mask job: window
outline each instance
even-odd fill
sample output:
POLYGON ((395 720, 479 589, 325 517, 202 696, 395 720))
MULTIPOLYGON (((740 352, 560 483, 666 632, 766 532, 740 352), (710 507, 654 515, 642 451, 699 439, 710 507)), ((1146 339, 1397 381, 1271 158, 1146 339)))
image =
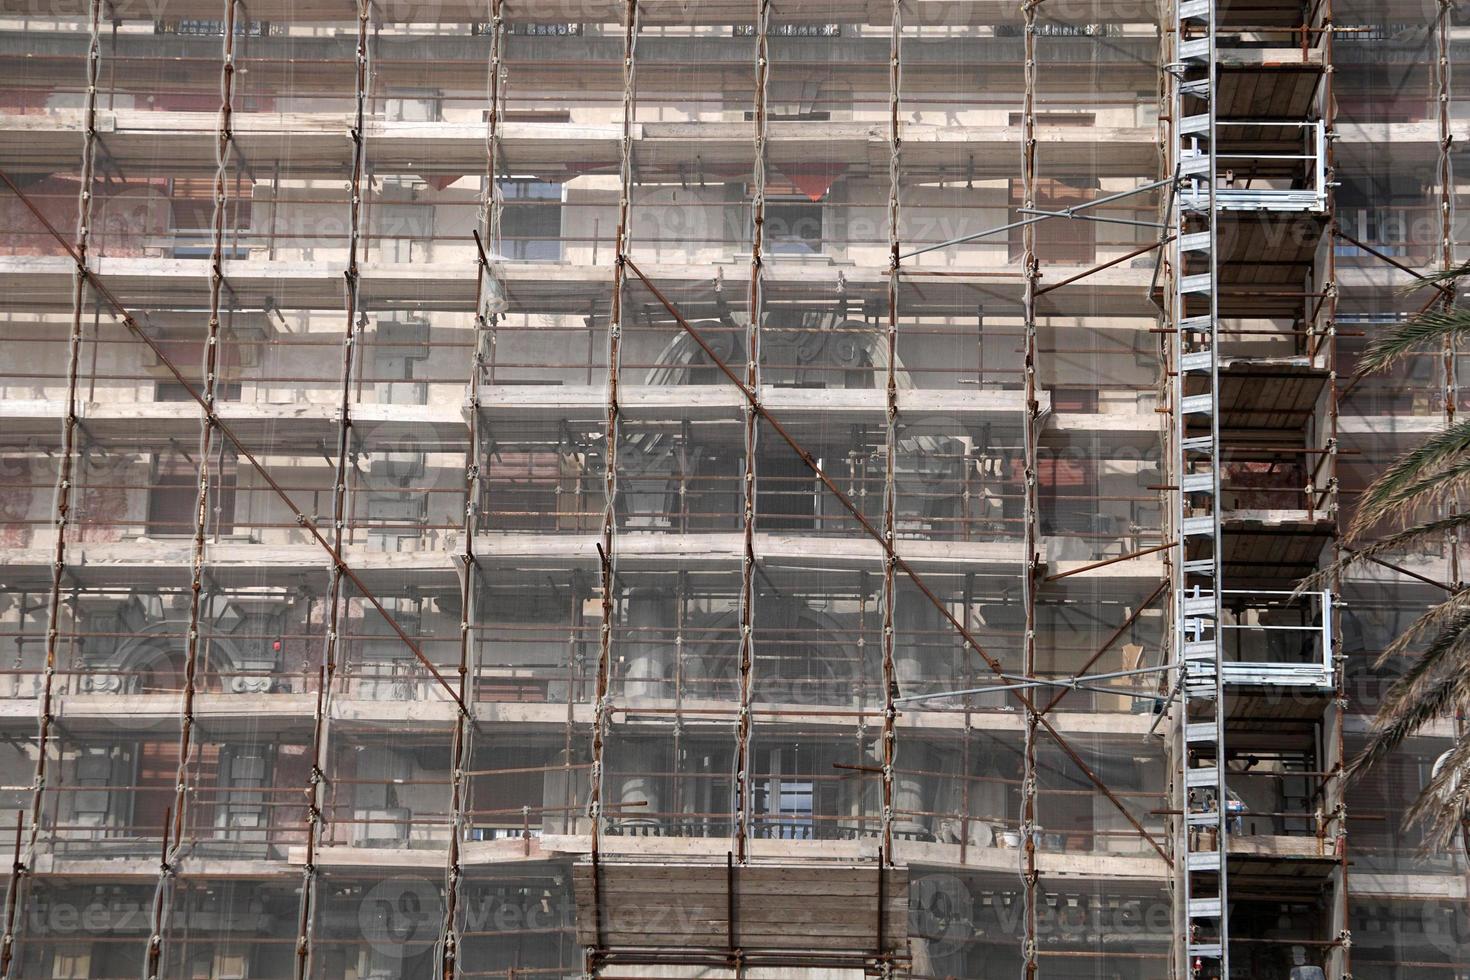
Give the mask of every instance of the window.
POLYGON ((435 208, 431 205, 392 203, 384 203, 377 208, 375 214, 376 234, 379 239, 379 252, 383 262, 405 264, 430 261, 434 234, 435 208))
POLYGON ((92 976, 92 957, 89 946, 80 946, 76 948, 64 948, 53 953, 52 963, 51 980, 86 980, 92 976))
POLYGON ((501 251, 505 257, 517 260, 556 261, 561 259, 562 184, 526 178, 501 179, 498 183, 502 205, 500 220, 501 251))
MULTIPOLYGON (((224 35, 224 22, 219 20, 182 19, 177 21, 154 20, 154 34, 176 34, 182 36, 220 37, 224 35)), ((268 22, 245 20, 240 20, 235 24, 235 35, 258 37, 272 33, 268 22)))
POLYGON ((1044 456, 1037 460, 1037 478, 1042 530, 1045 534, 1087 534, 1106 533, 1112 529, 1106 516, 1097 513, 1097 461, 1076 455, 1059 454, 1044 456))
MULTIPOLYGON (((208 260, 213 253, 215 204, 213 178, 175 178, 170 181, 170 232, 173 239, 172 258, 208 260)), ((250 231, 252 216, 249 185, 240 187, 226 186, 226 199, 224 209, 224 232, 220 256, 226 260, 249 258, 249 248, 236 243, 237 233, 250 231)))
MULTIPOLYGON (((1049 218, 1034 224, 1037 256, 1040 262, 1074 265, 1090 265, 1096 261, 1096 222, 1063 218, 1049 218)), ((1091 190, 1073 186, 1055 179, 1041 178, 1035 182, 1035 207, 1044 211, 1058 211, 1087 202, 1093 198, 1091 190)), ((1024 254, 1024 227, 1015 227, 1008 232, 1010 262, 1020 262, 1024 254)), ((1027 217, 1018 211, 1024 204, 1024 189, 1021 181, 1011 181, 1011 222, 1027 217)))
MULTIPOLYGON (((204 387, 205 337, 203 328, 188 330, 172 328, 155 332, 152 338, 163 355, 202 396, 204 387)), ((227 331, 221 331, 216 358, 216 379, 215 394, 217 401, 239 401, 242 394, 242 386, 238 381, 241 356, 240 346, 227 331)), ((194 398, 185 387, 177 382, 162 361, 148 351, 145 355, 156 370, 152 372, 159 380, 155 384, 155 400, 163 402, 192 402, 194 398)))
POLYGON ((515 36, 538 37, 557 37, 580 36, 583 32, 581 23, 515 23, 508 26, 507 33, 515 36))
POLYGON ((438 90, 430 90, 406 88, 390 90, 384 104, 384 118, 390 121, 429 122, 442 121, 442 99, 438 90))
MULTIPOLYGON (((779 24, 770 26, 767 31, 767 37, 788 37, 831 38, 840 37, 842 33, 840 24, 832 23, 798 23, 796 24, 779 24)), ((749 24, 733 26, 732 31, 734 37, 753 37, 757 35, 756 26, 749 24)))
MULTIPOLYGON (((158 382, 155 389, 155 400, 159 402, 194 402, 194 397, 185 386, 173 381, 158 382)), ((216 382, 215 391, 216 402, 240 401, 242 394, 242 385, 236 382, 221 382, 216 382)), ((202 397, 203 393, 202 389, 196 388, 202 397)))
MULTIPOLYGON (((1407 232, 1409 217, 1405 211, 1386 207, 1345 208, 1337 210, 1337 221, 1342 231, 1372 248, 1383 256, 1404 257, 1408 255, 1407 232)), ((1338 257, 1360 257, 1372 255, 1367 250, 1340 239, 1334 248, 1338 257)))
POLYGON ((778 254, 820 254, 823 250, 824 205, 820 202, 814 202, 804 198, 767 198, 764 215, 764 236, 767 248, 778 254))
MULTIPOLYGON (((1343 181, 1336 197, 1338 226, 1343 233, 1387 256, 1402 258, 1411 257, 1422 260, 1424 247, 1415 248, 1409 233, 1415 216, 1428 207, 1435 196, 1417 176, 1396 174, 1388 177, 1360 177, 1343 181)), ((1339 240, 1334 247, 1339 257, 1366 256, 1372 254, 1345 240, 1339 240)))
MULTIPOLYGON (((1059 218, 1050 218, 1035 223, 1037 258, 1042 263, 1089 265, 1096 261, 1096 222, 1059 218)), ((1093 200, 1094 189, 1075 182, 1069 183, 1053 178, 1037 178, 1035 185, 1035 208, 1045 211, 1057 211, 1093 200)), ((1096 119, 1092 113, 1043 113, 1036 116, 1036 126, 1091 127, 1096 119)), ((1025 218, 1018 209, 1024 206, 1024 184, 1019 179, 1010 182, 1010 223, 1025 218)), ((1009 262, 1020 262, 1024 254, 1024 226, 1008 231, 1009 262)), ((1023 125, 1022 113, 1010 113, 1009 125, 1017 129, 1023 125)))
POLYGON ((401 321, 380 319, 370 349, 372 363, 370 368, 371 378, 375 383, 377 402, 389 404, 425 404, 427 400, 427 382, 414 379, 418 365, 430 357, 430 338, 428 322, 416 320, 401 321))
MULTIPOLYGON (((1089 37, 1118 36, 1122 34, 1122 24, 1073 24, 1054 22, 1043 22, 1035 25, 1035 35, 1039 37, 1089 37)), ((999 24, 994 27, 995 37, 1023 37, 1025 33, 1023 25, 999 24)))
MULTIPOLYGON (((197 462, 181 454, 165 454, 156 459, 148 497, 147 532, 148 536, 193 535, 198 487, 197 462)), ((212 483, 208 507, 206 533, 232 533, 238 467, 232 456, 212 461, 211 469, 212 483)))
MULTIPOLYGON (((828 121, 832 118, 829 110, 802 110, 782 111, 778 109, 767 111, 767 121, 828 121)), ((753 111, 747 110, 743 113, 745 121, 754 121, 755 115, 753 111)))
MULTIPOLYGON (((510 36, 529 37, 562 37, 581 36, 584 32, 582 23, 511 23, 505 27, 505 33, 510 36)), ((471 23, 471 34, 478 36, 487 36, 494 33, 494 24, 485 20, 471 23)))
POLYGON ((765 815, 763 836, 778 839, 809 840, 815 838, 814 803, 814 787, 810 780, 775 777, 767 780, 758 789, 758 806, 765 815))

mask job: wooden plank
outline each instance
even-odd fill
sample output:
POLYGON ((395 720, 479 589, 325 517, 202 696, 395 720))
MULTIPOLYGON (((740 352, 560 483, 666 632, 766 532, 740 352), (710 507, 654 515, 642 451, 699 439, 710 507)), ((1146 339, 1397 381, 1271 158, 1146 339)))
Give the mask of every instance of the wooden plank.
MULTIPOLYGON (((737 870, 736 879, 737 900, 781 900, 786 897, 798 902, 820 897, 848 900, 873 899, 877 894, 876 881, 864 884, 841 882, 833 883, 792 881, 777 885, 754 883, 742 880, 737 870)), ((713 888, 714 883, 675 880, 629 882, 615 879, 604 883, 602 893, 630 900, 647 900, 649 896, 677 895, 695 898, 717 894, 723 899, 725 889, 724 882, 713 888)))
MULTIPOLYGON (((789 949, 853 949, 871 944, 878 917, 878 870, 876 866, 811 864, 783 866, 750 865, 736 868, 735 922, 737 944, 789 949)), ((602 863, 598 878, 602 939, 609 944, 653 947, 702 946, 725 947, 729 939, 726 867, 709 864, 634 864, 602 863)), ((883 871, 884 947, 893 948, 906 942, 908 907, 907 870, 900 868, 883 871)), ((581 862, 572 871, 579 915, 578 932, 583 941, 595 941, 591 864, 581 862)))

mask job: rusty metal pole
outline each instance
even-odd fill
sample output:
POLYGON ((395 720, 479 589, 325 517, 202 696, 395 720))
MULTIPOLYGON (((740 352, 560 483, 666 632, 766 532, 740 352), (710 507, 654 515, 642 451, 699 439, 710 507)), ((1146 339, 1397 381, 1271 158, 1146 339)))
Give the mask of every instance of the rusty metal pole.
MULTIPOLYGON (((1344 768, 1346 753, 1344 717, 1349 707, 1345 663, 1333 657, 1335 697, 1329 709, 1328 729, 1324 741, 1333 755, 1325 789, 1324 808, 1334 832, 1334 849, 1337 865, 1331 915, 1335 937, 1346 940, 1351 927, 1344 768)), ((1325 332, 1325 363, 1329 373, 1327 416, 1327 506, 1334 520, 1331 555, 1334 565, 1341 556, 1343 519, 1338 470, 1340 439, 1340 409, 1344 393, 1338 370, 1340 336, 1337 321, 1338 296, 1336 243, 1329 235, 1325 257, 1325 281, 1316 285, 1324 295, 1319 315, 1325 332)), ((1321 40, 1324 70, 1320 96, 1321 114, 1326 135, 1324 168, 1328 232, 1333 235, 1337 230, 1335 200, 1337 182, 1335 161, 1336 131, 1333 0, 1322 0, 1321 40)), ((1351 976, 1351 945, 1343 941, 1332 946, 1327 973, 1331 976, 1351 976)), ((1334 603, 1329 624, 1334 656, 1342 630, 1341 603, 1334 603)), ((1341 595, 1341 575, 1332 582, 1333 591, 1341 595)))
MULTIPOLYGON (((1023 423, 1023 559, 1022 580, 1024 611, 1022 646, 1022 673, 1028 681, 1035 678, 1037 614, 1036 610, 1039 567, 1038 466, 1037 430, 1040 418, 1037 385, 1037 336, 1036 303, 1041 275, 1035 223, 1023 226, 1023 373, 1025 405, 1023 423)), ((1033 706, 1028 708, 1024 732, 1020 824, 1024 858, 1023 881, 1025 933, 1022 944, 1023 976, 1028 980, 1035 980, 1038 970, 1039 876, 1036 854, 1039 834, 1037 744, 1039 715, 1033 706)), ((1022 135, 1022 196, 1024 209, 1037 209, 1036 136, 1036 9, 1040 0, 1027 0, 1023 3, 1024 29, 1022 135)))
MULTIPOLYGON (((751 706, 755 673, 756 575, 755 531, 758 505, 757 486, 760 418, 748 405, 743 407, 742 542, 738 651, 739 687, 739 711, 736 724, 734 858, 739 864, 747 861, 753 816, 750 740, 751 736, 751 706)), ((751 390, 760 391, 761 323, 763 308, 763 261, 767 139, 766 94, 768 78, 769 0, 754 0, 756 47, 753 117, 754 160, 752 178, 752 229, 747 311, 745 385, 751 390)))
MULTIPOLYGON (((47 603, 46 654, 38 713, 37 750, 25 846, 12 865, 7 884, 4 934, 0 939, 0 976, 7 980, 12 976, 15 939, 26 879, 34 867, 49 773, 47 754, 54 721, 55 683, 67 556, 67 532, 71 524, 78 429, 78 377, 89 276, 88 266, 92 227, 92 197, 97 147, 96 121, 102 9, 104 0, 92 0, 88 20, 87 82, 83 113, 84 123, 76 227, 71 247, 47 224, 48 229, 71 254, 76 264, 73 276, 71 322, 68 337, 66 411, 64 418, 53 507, 54 534, 51 580, 47 603)), ((6 180, 12 191, 21 197, 20 189, 6 180)), ((44 225, 44 217, 32 208, 44 225)))
MULTIPOLYGON (((350 426, 353 366, 357 353, 359 321, 359 254, 366 155, 365 127, 370 67, 368 35, 371 0, 358 0, 354 123, 350 136, 353 146, 353 162, 349 188, 348 264, 345 274, 345 310, 337 442, 332 493, 332 550, 339 557, 345 540, 346 493, 352 437, 350 426)), ((344 567, 338 559, 330 569, 328 595, 324 616, 325 633, 313 729, 307 812, 307 829, 295 965, 296 980, 306 980, 310 973, 318 884, 317 851, 324 842, 330 748, 328 732, 341 631, 350 620, 350 603, 343 609, 344 567)))
MULTIPOLYGON (((1455 199, 1451 113, 1452 90, 1450 46, 1451 18, 1456 5, 1450 0, 1439 0, 1440 11, 1436 21, 1437 55, 1437 102, 1441 227, 1441 266, 1446 272, 1456 268, 1454 232, 1455 199)), ((1453 425, 1456 420, 1458 392, 1457 367, 1457 344, 1453 337, 1446 337, 1443 354, 1444 376, 1443 385, 1445 426, 1453 425)), ((1460 556, 1461 534, 1455 530, 1451 534, 1446 578, 1457 587, 1461 584, 1460 556)), ((1453 308, 1456 298, 1456 284, 1452 281, 1444 303, 1446 310, 1453 308)))
MULTIPOLYGON (((485 284, 494 274, 480 235, 490 240, 490 254, 501 255, 500 236, 501 201, 496 184, 499 166, 499 123, 504 97, 501 86, 504 36, 503 0, 491 0, 490 38, 487 65, 486 179, 480 226, 476 233, 475 327, 467 388, 468 416, 464 465, 464 517, 462 533, 458 687, 461 704, 473 711, 475 702, 473 665, 478 665, 476 638, 478 561, 475 554, 475 540, 478 533, 483 483, 480 462, 480 398, 485 369, 484 340, 492 334, 500 312, 486 308, 485 284)), ((462 942, 460 919, 462 877, 461 846, 468 833, 465 814, 470 788, 466 784, 466 772, 472 768, 474 727, 471 715, 462 710, 456 717, 453 735, 450 798, 450 833, 446 857, 444 914, 440 939, 442 980, 454 980, 459 971, 462 942)))
MULTIPOLYGON (((1005 677, 1003 664, 988 652, 911 565, 894 547, 820 466, 815 459, 761 403, 757 394, 745 388, 744 383, 714 351, 666 296, 631 259, 624 258, 624 263, 703 351, 709 362, 731 382, 771 429, 799 458, 858 525, 865 534, 879 545, 885 555, 913 584, 942 617, 995 675, 1005 677)), ((1158 842, 1086 763, 1069 742, 1048 720, 1038 715, 1038 724, 1092 785, 1113 805, 1135 830, 1171 868, 1173 861, 1158 842)), ((1011 695, 1029 712, 1036 713, 1035 705, 1024 691, 1010 690, 1011 695)))
POLYGON ((611 312, 608 330, 608 379, 606 393, 604 473, 604 506, 601 525, 600 562, 601 616, 592 723, 589 808, 594 928, 594 946, 586 950, 586 973, 597 977, 605 932, 601 893, 601 844, 604 814, 605 737, 610 718, 609 707, 612 655, 612 622, 615 610, 615 573, 618 490, 617 465, 621 427, 619 397, 621 338, 626 313, 630 202, 633 186, 633 139, 636 109, 636 43, 639 30, 639 0, 626 0, 624 11, 624 43, 621 146, 620 151, 618 219, 615 237, 611 312))
POLYGON ((895 506, 896 447, 898 431, 898 393, 896 364, 898 360, 898 296, 901 277, 901 247, 899 235, 901 171, 900 105, 902 89, 902 67, 901 54, 903 21, 902 0, 894 0, 890 21, 889 192, 888 207, 889 259, 885 340, 887 348, 885 386, 885 441, 882 534, 889 550, 883 565, 881 609, 882 677, 884 708, 880 747, 882 803, 880 830, 880 854, 892 862, 893 840, 894 770, 896 759, 896 709, 893 695, 897 684, 895 661, 895 608, 897 600, 896 570, 891 549, 896 541, 895 506))
POLYGON ((217 398, 222 295, 226 286, 223 268, 225 222, 230 204, 227 192, 227 179, 234 151, 232 120, 235 71, 234 52, 238 0, 224 0, 220 101, 217 118, 210 271, 210 301, 201 384, 205 410, 200 421, 189 606, 180 710, 180 731, 171 824, 165 828, 161 863, 145 961, 145 977, 156 980, 162 971, 167 910, 172 906, 189 800, 190 768, 194 752, 194 697, 201 645, 201 621, 204 604, 204 570, 209 521, 211 458, 215 451, 216 426, 212 410, 217 398))

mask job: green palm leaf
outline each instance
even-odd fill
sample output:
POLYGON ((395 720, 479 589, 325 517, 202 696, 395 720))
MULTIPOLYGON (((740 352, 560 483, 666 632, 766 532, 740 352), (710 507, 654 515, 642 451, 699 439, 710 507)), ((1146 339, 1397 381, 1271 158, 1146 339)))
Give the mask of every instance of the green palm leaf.
POLYGON ((1434 639, 1387 692, 1376 721, 1391 723, 1401 716, 1438 679, 1450 672, 1463 672, 1470 655, 1470 612, 1454 618, 1434 639))
POLYGON ((1464 671, 1436 677, 1431 683, 1427 684, 1415 699, 1401 702, 1391 714, 1380 713, 1375 719, 1364 747, 1348 766, 1349 775, 1357 775, 1375 764, 1419 730, 1465 700, 1470 691, 1470 675, 1464 671))
MULTIPOLYGON (((1346 539, 1356 541, 1387 520, 1402 527, 1333 562, 1301 584, 1296 594, 1321 586, 1351 568, 1470 526, 1470 514, 1458 513, 1411 523, 1427 508, 1461 503, 1470 486, 1470 423, 1470 418, 1451 425, 1393 462, 1362 494, 1346 539)), ((1348 765, 1349 776, 1361 774, 1431 722, 1470 705, 1470 590, 1458 590, 1422 615, 1387 646, 1374 665, 1381 667, 1433 631, 1433 638, 1386 693, 1362 750, 1348 765)), ((1446 847, 1457 831, 1470 835, 1470 739, 1459 737, 1406 815, 1404 824, 1423 824, 1428 834, 1428 846, 1446 847)), ((1358 376, 1388 368, 1414 353, 1455 349, 1470 332, 1470 309, 1453 306, 1419 314, 1372 338, 1361 361, 1358 376)), ((1470 274, 1470 263, 1422 276, 1413 287, 1435 286, 1453 301, 1460 279, 1470 274)))
POLYGON ((1449 844, 1456 831, 1460 830, 1467 816, 1467 808, 1470 804, 1470 738, 1458 742, 1444 758, 1439 771, 1421 793, 1405 816, 1404 825, 1422 824, 1428 832, 1426 846, 1443 848, 1449 844))
POLYGON ((1295 598, 1308 591, 1325 587, 1344 572, 1378 557, 1435 540, 1450 531, 1470 527, 1470 512, 1419 523, 1380 538, 1368 545, 1353 551, 1304 579, 1292 593, 1295 598))
POLYGON ((1385 517, 1406 514, 1421 504, 1433 501, 1463 488, 1470 479, 1470 419, 1463 419, 1430 438, 1422 445, 1400 457, 1364 491, 1359 501, 1358 509, 1349 532, 1349 539, 1355 539, 1385 517))
POLYGON ((1458 267, 1420 274, 1414 287, 1431 284, 1438 284, 1453 283, 1463 277, 1470 274, 1470 261, 1458 267))
POLYGON ((1448 341, 1454 341, 1464 336, 1470 336, 1470 310, 1455 307, 1448 310, 1427 312, 1414 317, 1373 338, 1365 350, 1357 373, 1361 375, 1383 370, 1409 355, 1427 349, 1439 349, 1448 341))
POLYGON ((1463 613, 1470 613, 1470 589, 1453 594, 1445 600, 1431 607, 1389 644, 1374 662, 1374 667, 1380 669, 1393 659, 1403 654, 1412 643, 1431 629, 1443 629, 1454 618, 1463 613))

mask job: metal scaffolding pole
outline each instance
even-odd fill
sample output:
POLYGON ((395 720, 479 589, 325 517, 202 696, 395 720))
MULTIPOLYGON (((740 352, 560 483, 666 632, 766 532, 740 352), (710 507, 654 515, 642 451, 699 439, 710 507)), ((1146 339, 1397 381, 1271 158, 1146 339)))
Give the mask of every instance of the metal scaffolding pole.
MULTIPOLYGON (((1322 0, 1320 41, 1323 51, 1324 73, 1318 98, 1324 127, 1326 211, 1328 235, 1325 244, 1324 281, 1315 285, 1324 295, 1320 311, 1321 331, 1312 322, 1306 325, 1324 339, 1318 347, 1327 366, 1332 367, 1326 392, 1327 506, 1333 517, 1333 533, 1327 557, 1335 564, 1341 556, 1343 521, 1338 469, 1340 444, 1340 412, 1344 390, 1338 369, 1340 337, 1337 315, 1339 299, 1336 231, 1337 153, 1335 43, 1333 0, 1322 0)), ((1331 773, 1324 787, 1324 809, 1329 815, 1322 828, 1334 827, 1336 863, 1329 926, 1335 940, 1326 965, 1329 976, 1351 977, 1349 866, 1347 847, 1344 717, 1349 707, 1344 659, 1339 649, 1334 648, 1334 703, 1329 709, 1323 766, 1331 773)), ((1342 603, 1334 603, 1330 625, 1335 644, 1342 635, 1342 603)), ((1342 590, 1341 576, 1336 576, 1330 587, 1340 595, 1342 590)))
POLYGON ((150 936, 145 957, 144 976, 156 980, 165 968, 164 951, 186 828, 186 812, 191 802, 191 764, 194 760, 194 700, 201 642, 201 613, 205 604, 205 569, 212 473, 209 465, 215 450, 216 425, 211 412, 217 398, 222 295, 228 287, 223 273, 224 233, 228 207, 227 178, 234 153, 232 122, 235 69, 235 29, 238 0, 224 0, 220 93, 216 138, 216 173, 213 179, 210 270, 210 296, 201 385, 204 404, 201 419, 196 474, 197 488, 193 517, 192 572, 180 709, 180 730, 174 794, 170 810, 172 824, 165 828, 163 853, 150 920, 150 936))
POLYGON ((595 945, 585 952, 586 973, 596 978, 603 962, 605 917, 601 892, 601 846, 605 816, 605 738, 610 719, 609 704, 613 649, 612 622, 615 610, 618 485, 618 453, 621 434, 619 391, 622 334, 626 318, 630 202, 633 186, 633 146, 636 109, 636 48, 639 31, 639 0, 626 0, 623 12, 622 124, 620 145, 618 215, 613 261, 612 304, 608 329, 608 354, 605 419, 604 496, 599 549, 601 613, 591 736, 591 771, 588 809, 595 945))
MULTIPOLYGON (((895 516, 895 476, 899 407, 897 382, 899 295, 901 282, 900 223, 902 168, 899 112, 902 99, 902 56, 903 9, 901 0, 893 0, 890 25, 888 142, 889 158, 887 215, 889 260, 884 342, 887 350, 884 386, 886 403, 882 532, 889 543, 896 539, 895 516)), ((897 590, 893 557, 885 556, 881 586, 881 661, 884 708, 878 756, 881 768, 880 855, 891 864, 893 847, 894 767, 896 759, 896 745, 894 693, 898 686, 894 656, 897 590)))
MULTIPOLYGON (((331 551, 339 557, 345 541, 347 506, 346 486, 353 452, 351 422, 353 375, 360 329, 366 318, 359 306, 359 254, 366 161, 366 114, 371 74, 369 32, 371 0, 358 0, 353 128, 349 135, 354 146, 349 191, 347 268, 345 274, 346 306, 343 331, 337 444, 333 464, 331 551)), ((337 665, 343 648, 339 638, 350 621, 350 600, 343 602, 344 576, 340 559, 335 559, 330 569, 324 616, 325 631, 310 752, 311 770, 308 787, 307 828, 295 965, 296 980, 306 980, 311 975, 315 921, 318 914, 320 877, 315 858, 328 833, 326 812, 330 762, 330 723, 337 665)))
MULTIPOLYGON (((987 651, 910 564, 823 470, 811 453, 804 448, 761 402, 758 395, 745 387, 743 382, 715 352, 664 294, 631 259, 625 258, 624 263, 703 351, 711 364, 729 380, 782 441, 786 443, 833 497, 854 519, 865 534, 879 545, 885 557, 912 582, 949 625, 995 675, 1004 676, 1004 670, 999 661, 987 651)), ((1094 787, 1098 789, 1163 860, 1172 867, 1172 860, 1159 843, 1085 762, 1077 751, 1052 723, 1035 711, 1034 704, 1024 692, 1015 691, 1011 694, 1022 707, 1037 715, 1038 724, 1077 767, 1094 787)))
MULTIPOLYGON (((751 705, 755 676, 757 596, 755 582, 758 558, 755 551, 755 531, 757 516, 759 417, 746 406, 743 410, 741 502, 742 555, 738 619, 739 714, 736 721, 734 779, 735 806, 733 859, 742 864, 747 861, 754 809, 751 746, 751 705)), ((770 9, 769 0, 756 0, 754 8, 755 52, 753 109, 753 142, 751 259, 748 272, 745 384, 753 390, 760 390, 764 259, 767 133, 766 102, 768 79, 768 40, 770 9)))
MULTIPOLYGON (((484 350, 500 314, 486 298, 486 283, 494 281, 495 271, 486 254, 484 240, 490 241, 490 254, 502 255, 500 238, 501 196, 496 185, 500 169, 500 119, 505 99, 502 84, 504 38, 503 0, 491 0, 487 80, 486 165, 480 226, 475 233, 477 251, 474 347, 469 364, 467 442, 464 464, 464 518, 462 529, 458 689, 461 702, 474 712, 479 647, 474 631, 478 616, 478 577, 480 569, 475 550, 482 504, 481 439, 481 392, 486 364, 484 350)), ((450 832, 446 856, 444 912, 440 938, 442 976, 447 980, 453 980, 461 974, 464 941, 461 850, 470 830, 465 813, 470 790, 466 778, 473 764, 475 726, 473 713, 460 712, 455 719, 451 760, 450 832)))
MULTIPOLYGON (((79 422, 77 384, 90 272, 89 268, 92 227, 93 187, 97 150, 97 97, 100 55, 100 30, 104 0, 92 0, 89 6, 83 136, 74 240, 70 246, 47 224, 47 229, 74 259, 67 355, 65 409, 52 510, 54 533, 50 586, 48 594, 45 665, 38 707, 38 726, 34 774, 24 846, 17 837, 17 852, 7 883, 4 935, 0 939, 0 978, 10 980, 14 957, 14 946, 27 879, 33 871, 49 779, 48 752, 55 716, 55 681, 67 559, 67 532, 71 525, 79 422)), ((4 183, 19 197, 22 192, 7 176, 4 183)), ((46 224, 41 213, 35 210, 36 218, 46 224)))
MULTIPOLYGON (((1036 680, 1037 595, 1039 572, 1038 456, 1037 325, 1036 303, 1041 275, 1036 223, 1028 223, 1022 228, 1023 306, 1023 377, 1025 400, 1023 427, 1023 547, 1022 590, 1023 600, 1022 675, 1027 682, 1036 680)), ((1021 953, 1025 980, 1035 980, 1039 970, 1039 920, 1040 890, 1037 850, 1039 833, 1037 749, 1039 715, 1034 704, 1028 704, 1023 741, 1023 768, 1019 819, 1023 859, 1022 873, 1024 930, 1021 953)), ((1034 209, 1039 206, 1036 150, 1037 8, 1042 0, 1024 0, 1024 86, 1022 96, 1022 209, 1034 209)))

